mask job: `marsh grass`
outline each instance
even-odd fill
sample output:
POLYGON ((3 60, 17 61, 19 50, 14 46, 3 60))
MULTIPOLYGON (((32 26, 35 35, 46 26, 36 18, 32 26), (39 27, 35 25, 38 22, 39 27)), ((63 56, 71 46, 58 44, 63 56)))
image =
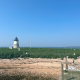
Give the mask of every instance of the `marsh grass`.
POLYGON ((47 75, 43 74, 42 76, 42 74, 30 73, 28 71, 27 75, 22 74, 24 73, 19 73, 18 75, 18 72, 15 76, 15 74, 10 75, 12 74, 9 75, 9 74, 4 75, 4 73, 0 74, 0 80, 58 80, 58 78, 55 78, 54 74, 53 76, 51 75, 47 75))

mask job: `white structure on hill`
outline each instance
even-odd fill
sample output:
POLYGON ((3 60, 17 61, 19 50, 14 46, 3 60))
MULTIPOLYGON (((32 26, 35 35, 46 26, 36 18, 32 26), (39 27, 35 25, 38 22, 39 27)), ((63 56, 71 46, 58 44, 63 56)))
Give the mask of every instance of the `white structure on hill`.
POLYGON ((13 49, 14 48, 19 48, 19 41, 17 37, 14 39, 13 49))
POLYGON ((10 46, 9 49, 12 49, 14 47, 10 46))

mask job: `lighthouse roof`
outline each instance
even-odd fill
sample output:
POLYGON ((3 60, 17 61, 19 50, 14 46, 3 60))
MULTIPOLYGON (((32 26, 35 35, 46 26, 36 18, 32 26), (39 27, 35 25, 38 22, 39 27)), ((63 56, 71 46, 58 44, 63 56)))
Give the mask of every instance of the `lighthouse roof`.
POLYGON ((17 37, 13 40, 15 41, 19 41, 17 37))

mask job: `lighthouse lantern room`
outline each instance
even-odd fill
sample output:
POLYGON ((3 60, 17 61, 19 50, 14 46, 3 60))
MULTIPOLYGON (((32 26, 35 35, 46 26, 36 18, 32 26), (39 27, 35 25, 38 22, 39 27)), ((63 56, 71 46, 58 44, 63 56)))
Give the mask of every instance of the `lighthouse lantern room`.
POLYGON ((17 37, 14 39, 13 49, 14 48, 19 48, 19 41, 17 37))

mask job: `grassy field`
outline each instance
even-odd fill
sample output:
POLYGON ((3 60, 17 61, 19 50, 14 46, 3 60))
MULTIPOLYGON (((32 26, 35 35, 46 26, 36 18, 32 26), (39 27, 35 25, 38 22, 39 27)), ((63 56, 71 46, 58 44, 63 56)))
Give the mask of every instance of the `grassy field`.
MULTIPOLYGON (((72 70, 65 70, 64 73, 64 80, 80 80, 80 71, 72 70)), ((59 79, 60 80, 62 80, 62 74, 59 79)))
POLYGON ((0 58, 4 59, 5 58, 9 59, 14 58, 18 58, 19 57, 24 58, 22 57, 27 58, 25 57, 30 58, 59 58, 63 59, 65 56, 69 56, 69 58, 78 58, 76 57, 80 55, 80 49, 71 49, 57 48, 30 48, 32 49, 28 48, 20 48, 20 51, 17 50, 19 49, 14 49, 4 48, 0 48, 0 58), (77 54, 74 56, 73 53, 77 54), (27 51, 27 55, 26 53, 27 51))
MULTIPOLYGON (((14 49, 4 48, 0 48, 0 58, 3 59, 7 59, 5 58, 9 59, 13 58, 14 59, 20 57, 25 59, 26 58, 54 58, 52 59, 56 58, 60 58, 63 59, 64 57, 69 56, 69 58, 75 58, 76 59, 80 54, 80 49, 71 49, 57 48, 30 48, 32 49, 28 48, 20 48, 20 51, 17 50, 19 49, 14 49), (74 56, 73 53, 77 54, 74 56)), ((27 76, 23 75, 12 75, 14 76, 10 75, 12 76, 8 75, 4 75, 6 76, 0 74, 0 80, 59 80, 54 77, 56 76, 50 77, 52 76, 48 76, 44 77, 40 75, 30 74, 30 72, 27 76)), ((79 76, 78 74, 80 74, 80 73, 77 72, 71 72, 73 71, 69 72, 71 71, 65 71, 64 76, 65 74, 65 80, 78 80, 79 77, 77 78, 75 77, 79 76), (77 73, 77 76, 75 76, 76 74, 77 73)))

